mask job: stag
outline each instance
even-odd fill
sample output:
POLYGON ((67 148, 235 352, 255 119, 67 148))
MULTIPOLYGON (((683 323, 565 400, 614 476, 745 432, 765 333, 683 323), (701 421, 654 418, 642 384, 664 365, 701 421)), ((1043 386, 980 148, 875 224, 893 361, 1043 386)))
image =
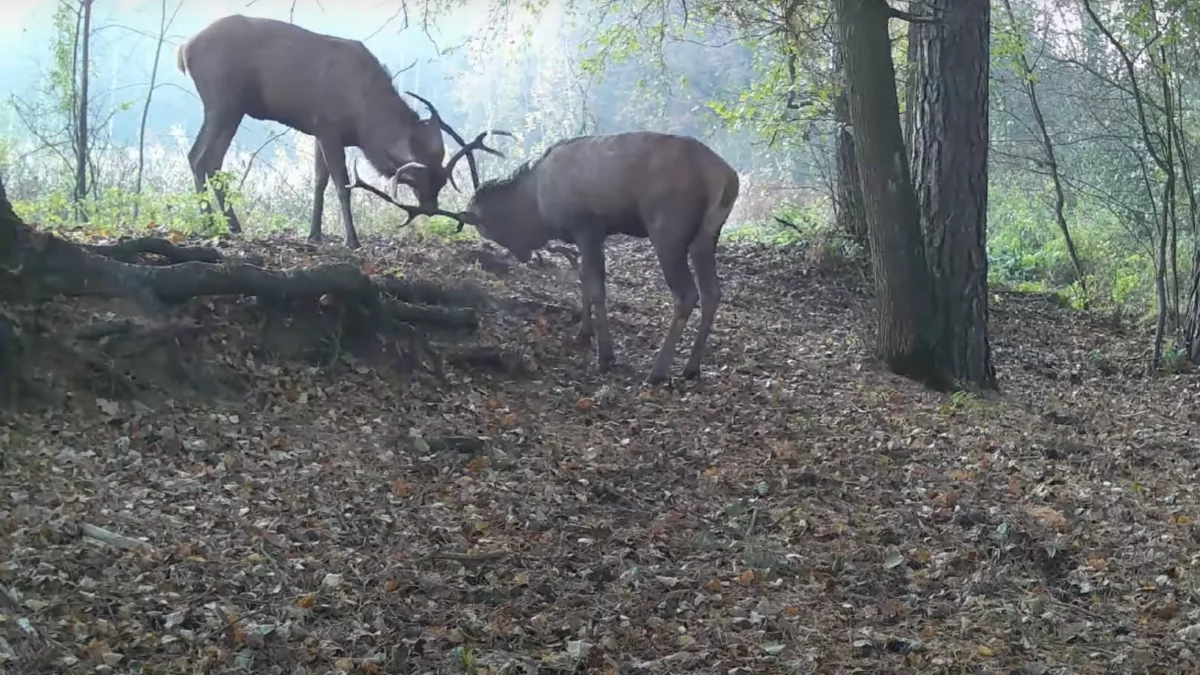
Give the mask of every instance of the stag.
POLYGON ((702 309, 696 338, 682 375, 689 379, 699 377, 701 356, 710 333, 721 294, 715 261, 717 240, 739 194, 740 181, 737 172, 715 152, 695 138, 645 131, 563 139, 534 162, 527 162, 507 178, 488 181, 478 188, 461 219, 474 225, 483 236, 503 246, 523 263, 552 239, 575 244, 579 250, 583 313, 577 341, 586 345, 596 335, 599 372, 608 372, 615 362, 606 308, 604 239, 617 233, 651 240, 674 301, 674 315, 646 380, 651 385, 665 381, 684 329, 698 301, 702 309), (688 259, 695 267, 695 281, 688 259))
MULTIPOLYGON (((179 47, 177 67, 192 78, 205 110, 203 125, 188 155, 197 191, 203 191, 210 177, 220 169, 233 138, 244 116, 276 122, 316 138, 314 197, 309 241, 320 242, 325 191, 332 176, 339 199, 347 247, 359 248, 350 205, 350 186, 344 148, 359 147, 370 164, 394 183, 404 183, 414 190, 421 212, 437 211, 439 193, 448 180, 457 189, 451 174, 458 160, 466 158, 475 187, 479 185, 474 149, 502 157, 503 153, 482 144, 487 134, 512 135, 505 131, 484 131, 469 143, 444 121, 430 102, 407 91, 429 108, 430 117, 422 120, 398 93, 387 70, 361 42, 320 34, 277 20, 234 15, 219 18, 179 47), (461 146, 444 166, 443 130, 461 146)), ((233 233, 242 228, 231 207, 223 207, 233 233)), ((219 202, 225 204, 224 190, 214 189, 219 202)))

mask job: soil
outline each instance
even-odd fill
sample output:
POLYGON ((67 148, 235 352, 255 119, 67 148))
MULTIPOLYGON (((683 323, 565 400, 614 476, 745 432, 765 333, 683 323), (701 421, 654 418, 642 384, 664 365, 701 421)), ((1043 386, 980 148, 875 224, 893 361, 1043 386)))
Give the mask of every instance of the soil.
MULTIPOLYGON (((485 298, 476 332, 452 326, 381 338, 368 326, 354 326, 330 298, 282 303, 206 295, 149 316, 127 302, 77 298, 15 308, 38 405, 8 418, 0 433, 0 671, 18 673, 792 673, 1030 673, 1199 672, 1200 613, 1191 590, 1197 583, 1197 381, 1192 375, 1144 376, 1146 334, 1105 317, 1076 312, 1044 297, 994 290, 991 335, 1002 394, 942 396, 882 370, 871 356, 872 298, 861 269, 797 247, 724 246, 719 257, 725 292, 701 380, 653 388, 641 385, 671 313, 669 296, 646 242, 613 240, 609 250, 609 303, 620 368, 599 376, 593 351, 575 345, 579 300, 577 273, 557 255, 522 266, 477 243, 398 245, 368 239, 357 253, 278 240, 238 243, 272 267, 309 266, 336 257, 370 272, 432 282, 485 298)), ((691 338, 687 333, 673 374, 677 379, 691 338)))

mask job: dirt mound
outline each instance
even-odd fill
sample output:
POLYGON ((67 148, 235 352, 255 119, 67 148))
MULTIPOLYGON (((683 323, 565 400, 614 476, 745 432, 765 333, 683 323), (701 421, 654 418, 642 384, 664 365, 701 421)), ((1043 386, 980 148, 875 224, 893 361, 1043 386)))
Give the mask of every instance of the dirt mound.
MULTIPOLYGON (((718 259, 725 291, 701 381, 651 389, 640 386, 671 312, 669 296, 645 242, 614 242, 609 253, 609 302, 620 370, 597 376, 594 355, 573 345, 579 299, 576 273, 560 258, 520 267, 471 243, 403 248, 368 242, 361 256, 337 253, 362 269, 460 291, 458 308, 476 313, 478 329, 425 325, 420 337, 353 326, 337 302, 278 304, 202 296, 153 317, 91 301, 56 302, 37 317, 60 342, 30 343, 41 389, 62 399, 10 421, 2 433, 0 655, 14 672, 505 672, 1025 672, 1195 669, 1187 604, 1195 536, 1196 387, 1192 379, 1138 377, 1142 338, 1039 298, 996 291, 993 340, 1004 395, 994 400, 939 396, 879 370, 869 356, 871 300, 858 269, 829 272, 805 251, 727 246, 718 259), (83 334, 110 310, 139 324, 104 344, 83 334), (93 372, 49 367, 46 359, 73 353, 97 359, 93 372), (150 325, 189 328, 151 337, 150 325), (124 377, 125 392, 100 385, 124 377)), ((328 254, 293 244, 259 243, 252 248, 269 266, 312 265, 328 254)))

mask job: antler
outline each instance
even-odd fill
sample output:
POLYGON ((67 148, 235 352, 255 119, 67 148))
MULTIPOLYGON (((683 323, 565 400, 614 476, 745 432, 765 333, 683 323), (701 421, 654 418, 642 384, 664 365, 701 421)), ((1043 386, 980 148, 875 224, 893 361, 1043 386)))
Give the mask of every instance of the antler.
POLYGON ((350 189, 362 188, 403 210, 408 214, 408 218, 401 226, 409 225, 418 215, 433 216, 444 216, 452 219, 460 223, 456 231, 461 231, 463 225, 477 225, 476 219, 469 213, 453 212, 438 208, 426 209, 401 203, 391 197, 384 191, 362 180, 357 170, 357 161, 351 165, 351 182, 347 185, 350 189))
POLYGON ((514 137, 511 132, 500 130, 490 130, 479 133, 470 143, 464 143, 462 138, 455 132, 447 127, 449 125, 443 125, 446 130, 462 147, 450 158, 444 169, 451 184, 455 189, 460 190, 453 179, 453 169, 455 165, 464 155, 467 159, 474 187, 478 190, 480 184, 477 163, 471 151, 478 149, 501 158, 505 157, 504 153, 483 144, 483 139, 490 134, 514 137))
POLYGON ((438 111, 434 105, 427 99, 411 91, 406 91, 407 94, 420 101, 429 109, 431 118, 441 119, 438 111))
POLYGON ((456 190, 460 190, 453 177, 453 169, 456 163, 465 155, 467 159, 474 186, 477 190, 480 185, 478 167, 472 152, 474 150, 480 150, 501 158, 506 157, 503 153, 487 146, 482 143, 483 139, 490 134, 514 137, 511 132, 500 130, 491 130, 480 133, 474 140, 469 143, 450 125, 442 119, 435 106, 427 99, 411 91, 405 91, 408 95, 420 101, 429 108, 431 117, 437 119, 442 129, 462 147, 450 158, 444 169, 451 184, 456 190))

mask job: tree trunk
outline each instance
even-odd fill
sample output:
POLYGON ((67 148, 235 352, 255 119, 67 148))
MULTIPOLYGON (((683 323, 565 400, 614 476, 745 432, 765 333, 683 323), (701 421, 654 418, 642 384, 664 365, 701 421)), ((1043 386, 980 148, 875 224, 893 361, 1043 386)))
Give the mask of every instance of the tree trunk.
POLYGON ((937 360, 937 339, 932 288, 903 139, 887 25, 889 5, 878 0, 834 0, 847 78, 847 95, 869 237, 877 297, 878 355, 895 373, 916 379, 943 390, 950 385, 937 360))
MULTIPOLYGON (((17 392, 18 375, 15 371, 21 361, 19 336, 16 325, 9 315, 4 302, 4 298, 0 294, 0 417, 8 410, 17 392)), ((4 273, 14 268, 17 261, 15 253, 17 246, 17 218, 7 197, 2 177, 0 175, 0 273, 4 273)))
POLYGON ((79 94, 76 111, 77 117, 76 129, 78 137, 76 142, 75 197, 78 218, 86 221, 86 210, 83 205, 87 192, 87 173, 89 161, 89 130, 88 119, 89 105, 90 37, 92 10, 92 0, 82 0, 80 8, 82 15, 80 34, 76 37, 80 44, 79 71, 79 94))
POLYGON ((957 380, 988 388, 996 388, 988 336, 988 263, 986 251, 989 43, 990 0, 953 0, 929 16, 933 22, 912 23, 915 64, 912 109, 912 174, 933 283, 942 367, 957 380))
POLYGON ((834 100, 834 113, 839 129, 835 143, 836 181, 834 208, 838 229, 869 253, 870 248, 863 202, 862 189, 855 154, 855 145, 846 92, 846 75, 840 46, 835 46, 834 57, 834 66, 842 85, 834 100))

